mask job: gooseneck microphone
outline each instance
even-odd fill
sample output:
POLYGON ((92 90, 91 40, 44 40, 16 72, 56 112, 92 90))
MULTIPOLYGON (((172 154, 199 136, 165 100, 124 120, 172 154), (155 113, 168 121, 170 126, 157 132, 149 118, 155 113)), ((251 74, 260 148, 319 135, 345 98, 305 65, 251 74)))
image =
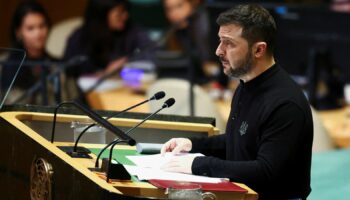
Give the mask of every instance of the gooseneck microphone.
MULTIPOLYGON (((114 117, 118 116, 132 109, 150 101, 157 100, 161 99, 165 97, 165 93, 164 91, 160 91, 155 94, 150 98, 139 103, 126 109, 121 111, 106 118, 105 119, 107 120, 114 117)), ((97 125, 96 123, 93 123, 88 126, 80 133, 75 142, 74 149, 73 147, 73 152, 77 152, 77 149, 78 143, 85 132, 86 132, 91 128, 97 125)))
POLYGON ((161 108, 159 109, 155 112, 148 116, 143 120, 135 126, 127 131, 126 130, 125 134, 129 134, 132 131, 138 127, 150 118, 157 114, 158 113, 165 108, 169 108, 170 107, 175 103, 175 99, 173 98, 169 98, 169 99, 165 101, 161 108))
MULTIPOLYGON (((165 101, 163 105, 156 111, 147 117, 139 123, 124 133, 127 135, 142 124, 153 116, 160 112, 162 110, 170 107, 175 103, 175 99, 173 98, 169 98, 169 99, 165 101)), ((107 149, 110 144, 111 146, 111 148, 109 154, 108 166, 107 175, 107 182, 109 182, 109 177, 110 179, 112 160, 113 150, 114 146, 121 142, 120 138, 116 140, 107 145, 107 147, 107 149)), ((105 150, 106 148, 106 146, 100 153, 96 160, 97 165, 98 167, 98 160, 102 153, 101 152, 105 150)), ((96 164, 95 165, 96 167, 96 164)))
POLYGON ((84 112, 85 114, 105 128, 112 132, 113 133, 119 138, 125 141, 128 145, 133 146, 136 144, 136 141, 121 130, 118 128, 114 126, 106 120, 90 109, 88 108, 84 105, 78 102, 74 101, 69 101, 67 102, 63 102, 59 104, 56 107, 54 113, 53 125, 51 139, 51 143, 53 143, 54 142, 55 130, 57 114, 58 109, 63 105, 72 105, 84 112))
MULTIPOLYGON (((131 132, 153 116, 160 112, 162 110, 170 107, 175 103, 175 99, 173 98, 169 98, 169 99, 165 101, 163 105, 156 111, 147 117, 136 125, 124 133, 128 135, 131 132)), ((95 168, 99 168, 99 160, 102 154, 108 147, 112 146, 110 152, 109 157, 108 168, 110 169, 112 155, 113 149, 115 145, 121 142, 121 140, 120 139, 116 139, 107 145, 101 150, 96 159, 95 166, 95 168)), ((109 176, 107 174, 107 181, 109 180, 109 176)))

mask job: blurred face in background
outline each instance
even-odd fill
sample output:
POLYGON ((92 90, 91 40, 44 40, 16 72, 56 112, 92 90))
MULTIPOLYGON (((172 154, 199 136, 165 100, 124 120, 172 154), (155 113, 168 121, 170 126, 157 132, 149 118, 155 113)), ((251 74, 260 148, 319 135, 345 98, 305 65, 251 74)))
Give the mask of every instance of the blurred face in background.
POLYGON ((125 29, 126 23, 129 17, 129 14, 125 7, 122 5, 118 5, 120 6, 116 6, 109 11, 107 16, 108 26, 110 30, 117 31, 121 31, 125 29))
POLYGON ((333 0, 331 4, 331 8, 333 11, 340 12, 350 12, 350 0, 333 0))
POLYGON ((39 13, 30 13, 26 15, 25 15, 20 26, 16 31, 16 35, 18 39, 23 43, 24 48, 28 50, 29 54, 32 52, 44 51, 46 42, 48 35, 48 25, 43 15, 39 13))
POLYGON ((190 1, 191 0, 164 0, 163 2, 166 15, 171 24, 176 24, 181 28, 183 28, 187 26, 187 24, 186 19, 192 14, 193 10, 193 6, 190 1))

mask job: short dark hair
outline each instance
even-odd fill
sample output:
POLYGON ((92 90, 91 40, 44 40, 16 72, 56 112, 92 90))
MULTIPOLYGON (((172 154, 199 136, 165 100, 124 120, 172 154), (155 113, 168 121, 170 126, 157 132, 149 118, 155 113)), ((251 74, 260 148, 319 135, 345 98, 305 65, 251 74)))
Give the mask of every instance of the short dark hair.
POLYGON ((243 28, 242 33, 242 37, 245 38, 250 46, 256 42, 263 41, 267 43, 267 52, 272 54, 274 50, 275 45, 276 29, 276 25, 274 20, 270 13, 266 9, 261 6, 253 4, 254 5, 238 5, 220 14, 216 21, 219 26, 233 24, 241 26, 243 28))

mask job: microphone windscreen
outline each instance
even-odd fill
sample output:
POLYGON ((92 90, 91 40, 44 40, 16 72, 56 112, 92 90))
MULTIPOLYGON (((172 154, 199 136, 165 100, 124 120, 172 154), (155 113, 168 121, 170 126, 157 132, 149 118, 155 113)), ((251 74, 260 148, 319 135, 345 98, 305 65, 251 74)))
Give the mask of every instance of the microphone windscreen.
POLYGON ((162 107, 164 108, 168 108, 172 106, 175 102, 175 99, 173 98, 169 98, 169 99, 165 101, 162 107))
POLYGON ((133 146, 137 143, 136 142, 134 139, 131 139, 127 141, 128 145, 133 146))
POLYGON ((161 99, 165 97, 165 92, 163 91, 159 91, 161 92, 157 92, 156 95, 155 93, 151 99, 152 100, 157 100, 161 99))

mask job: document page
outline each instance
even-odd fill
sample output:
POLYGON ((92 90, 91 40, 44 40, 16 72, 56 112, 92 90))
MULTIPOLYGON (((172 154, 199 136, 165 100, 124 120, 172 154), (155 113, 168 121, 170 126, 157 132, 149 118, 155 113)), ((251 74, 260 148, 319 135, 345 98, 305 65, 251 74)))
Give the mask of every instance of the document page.
POLYGON ((161 167, 167 162, 175 156, 192 156, 196 155, 201 156, 205 156, 202 154, 194 154, 186 153, 174 155, 171 153, 167 153, 163 156, 159 154, 152 155, 132 156, 127 156, 127 158, 133 162, 137 166, 124 165, 128 172, 132 175, 137 176, 141 180, 159 179, 160 180, 184 181, 192 182, 211 183, 219 183, 225 180, 221 178, 213 178, 202 176, 192 175, 181 173, 168 172, 161 170, 161 167))

